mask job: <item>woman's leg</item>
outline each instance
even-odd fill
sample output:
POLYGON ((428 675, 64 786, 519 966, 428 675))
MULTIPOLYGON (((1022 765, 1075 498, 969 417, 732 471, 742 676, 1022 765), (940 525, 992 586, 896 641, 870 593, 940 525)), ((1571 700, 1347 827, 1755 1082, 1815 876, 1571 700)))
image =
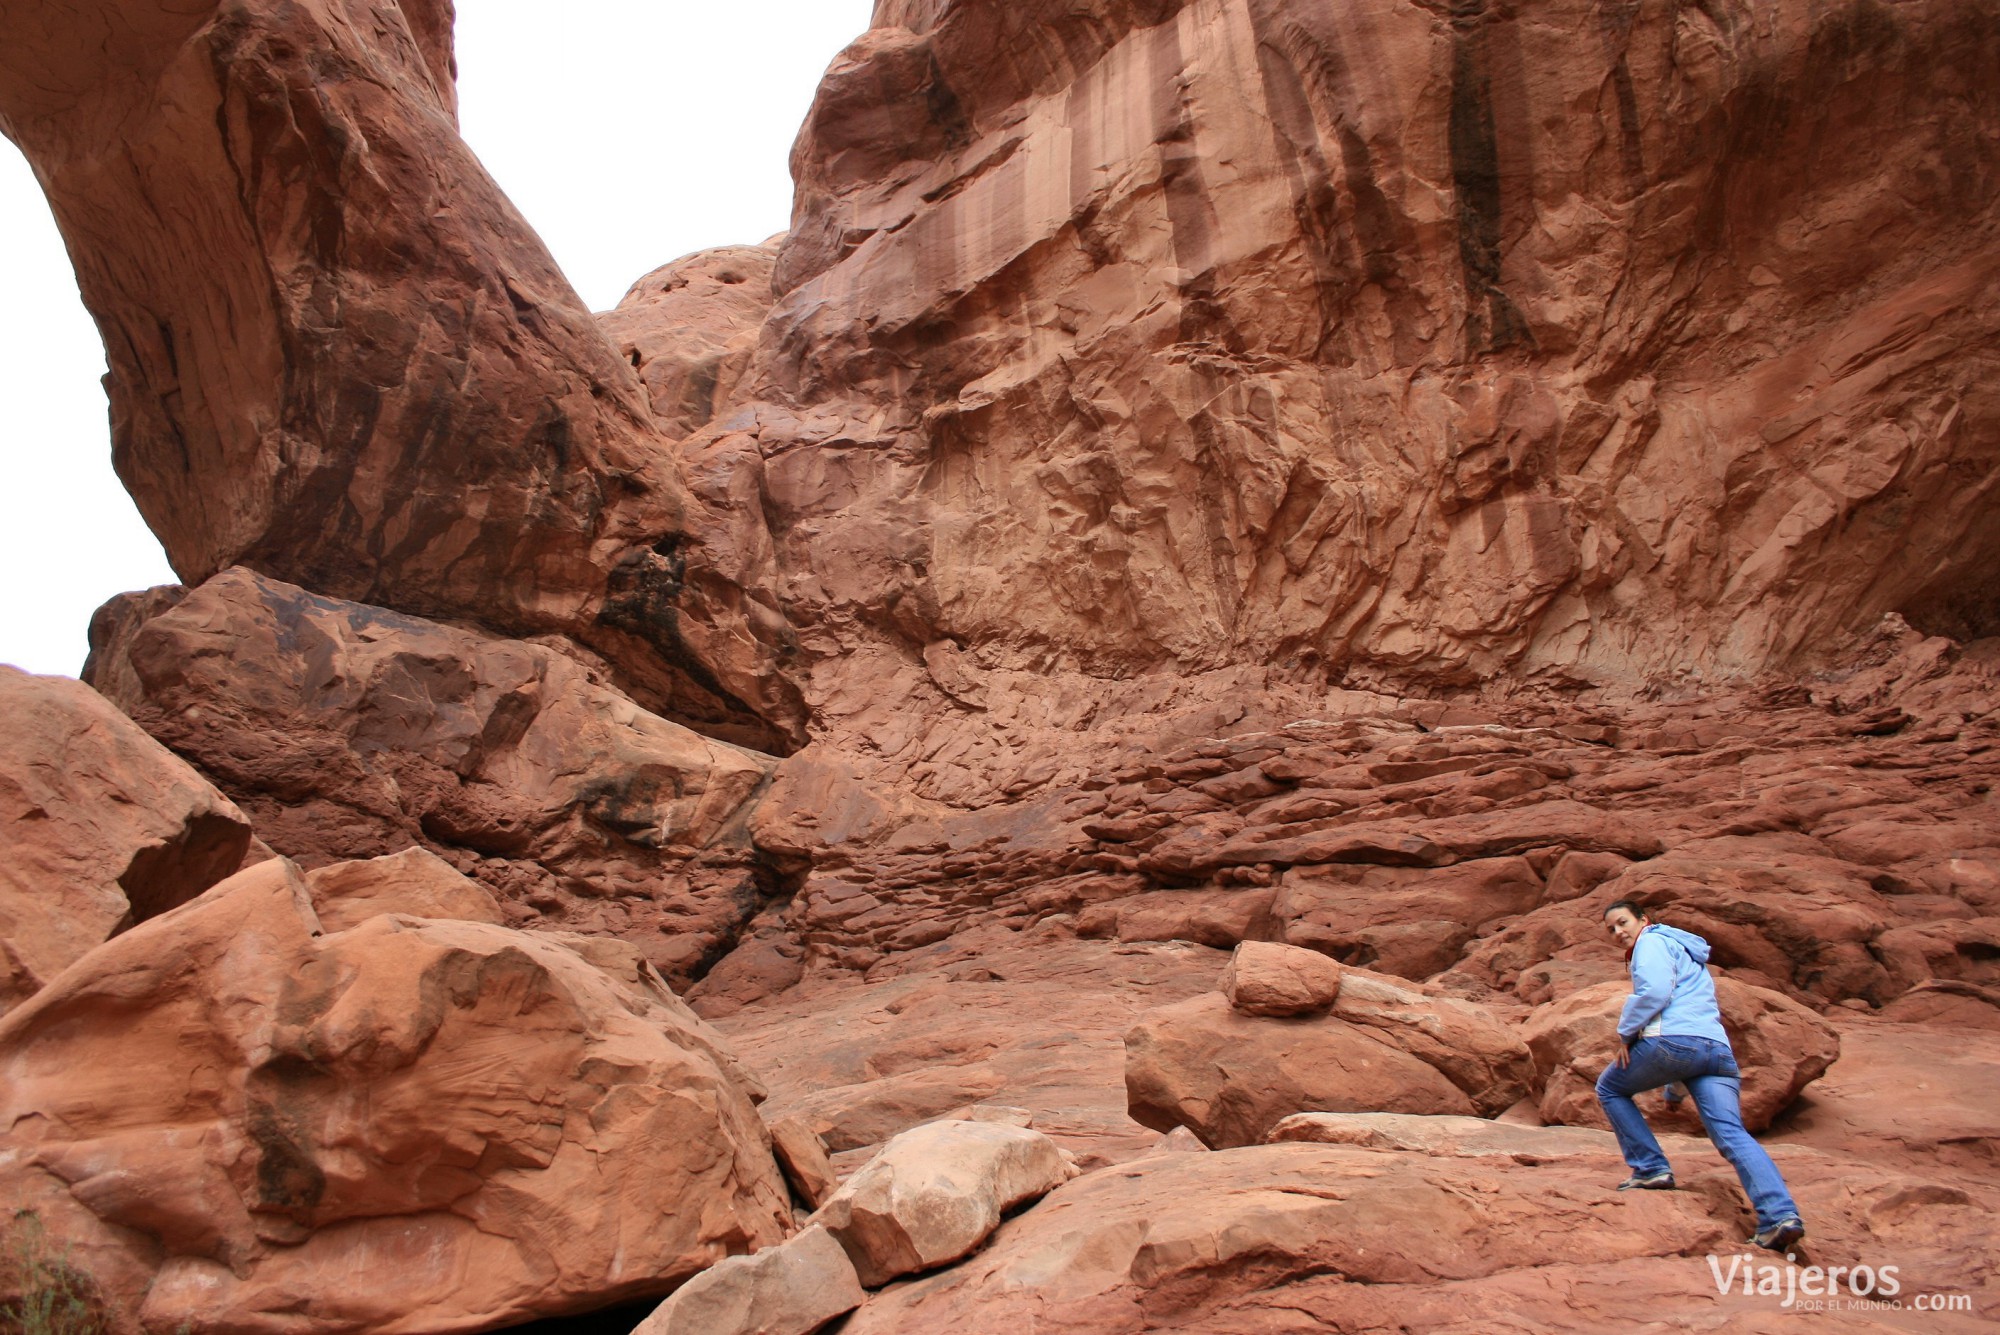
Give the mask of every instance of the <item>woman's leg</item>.
POLYGON ((1798 1215, 1798 1210, 1774 1161, 1743 1125, 1740 1108, 1740 1080, 1737 1076, 1705 1075, 1686 1080, 1708 1135, 1721 1153, 1734 1166, 1755 1211, 1760 1231, 1798 1215))
POLYGON ((1631 1046, 1629 1064, 1607 1066, 1596 1083, 1596 1095, 1617 1138, 1624 1159, 1636 1175, 1645 1176, 1668 1171, 1670 1165, 1632 1096, 1684 1077, 1678 1054, 1658 1039, 1642 1039, 1631 1046))

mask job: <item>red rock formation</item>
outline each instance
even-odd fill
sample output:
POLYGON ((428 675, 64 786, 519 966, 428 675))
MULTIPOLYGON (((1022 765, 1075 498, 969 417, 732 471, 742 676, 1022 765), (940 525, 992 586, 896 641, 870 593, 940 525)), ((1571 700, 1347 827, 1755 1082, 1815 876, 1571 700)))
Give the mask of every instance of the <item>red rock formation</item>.
MULTIPOLYGON (((1320 6, 1286 0, 893 0, 829 71, 794 157, 792 232, 778 242, 693 255, 661 268, 593 325, 450 125, 448 8, 436 0, 31 1, 0 16, 0 127, 24 145, 55 201, 112 363, 116 447, 124 474, 194 589, 114 603, 98 626, 92 680, 217 782, 276 850, 316 864, 402 854, 413 843, 491 888, 510 920, 600 934, 521 941, 494 924, 420 922, 374 906, 480 915, 478 893, 429 867, 321 869, 322 892, 358 925, 313 941, 295 905, 284 954, 363 972, 400 951, 511 960, 694 1034, 646 999, 654 961, 726 1027, 773 1089, 772 1115, 828 1188, 813 1136, 837 1167, 922 1122, 1002 1101, 1094 1172, 1005 1226, 957 1270, 871 1297, 847 1330, 1296 1330, 1299 1309, 1356 1329, 1746 1323, 1762 1308, 1711 1296, 1692 1256, 1735 1247, 1747 1224, 1732 1174, 1676 1161, 1688 1190, 1618 1197, 1610 1151, 1579 1131, 1468 1130, 1458 1120, 1311 1128, 1337 1142, 1254 1147, 1296 1104, 1494 1112, 1528 1090, 1522 1032, 1536 1036, 1543 1113, 1575 1117, 1623 968, 1598 916, 1614 896, 1710 937, 1745 1050, 1783 1080, 1761 1116, 1826 1072, 1770 1134, 1821 1239, 1846 1258, 1891 1249, 1931 1285, 1985 1283, 1979 1206, 1998 1140, 1974 1059, 2000 1016, 2000 36, 1978 1, 1686 8, 1320 6), (1225 948, 1278 941, 1333 956, 1345 979, 1325 1020, 1248 1020, 1215 996, 1225 948), (1203 1126, 1230 1153, 1149 1156, 1158 1138, 1127 1116, 1123 1036, 1146 1013, 1204 1017, 1159 1121, 1203 1126), (1308 1033, 1363 1075, 1332 1105, 1257 1033, 1308 1033), (1911 1053, 1950 1047, 1942 1095, 1905 1124, 1911 1053), (1241 1059, 1241 1101, 1205 1083, 1218 1053, 1241 1059)), ((35 1197, 127 1297, 152 1286, 162 1319, 209 1320, 190 1275, 230 1314, 325 1289, 323 1269, 271 1281, 353 1222, 248 1199, 208 1168, 185 1167, 184 1206, 130 1189, 122 1140, 84 1137, 36 1169, 35 1197), (169 1262, 106 1232, 110 1217, 208 1259, 169 1262)), ((481 1307, 444 1289, 336 1295, 363 1324, 476 1324, 639 1292, 637 1274, 572 1283, 627 1202, 579 1190, 552 1282, 466 1234, 467 1270, 515 1284, 481 1307)), ((646 1206, 697 1230, 632 1263, 658 1286, 690 1272, 704 1243, 755 1244, 711 1183, 660 1187, 646 1206)), ((371 1201, 408 1177, 305 1155, 338 1191, 371 1201)), ((265 1054, 222 1052, 216 1087, 249 1117, 265 1054)), ((760 1155, 750 1212, 775 1227, 783 1189, 760 1155)), ((73 1091, 52 1077, 13 1097, 46 1119, 73 1091)), ((575 1033, 518 1047, 567 1071, 575 1033)), ((22 1038, 63 983, 0 1025, 22 1038)), ((173 1003, 220 1005, 220 969, 173 1003)))
POLYGON ((316 0, 308 4, 29 0, 0 19, 0 128, 27 153, 48 193, 109 355, 115 463, 176 568, 191 584, 239 562, 323 593, 528 632, 566 630, 600 643, 653 705, 782 744, 797 737, 797 708, 771 667, 784 639, 780 619, 730 587, 730 607, 699 611, 709 586, 679 571, 685 532, 703 522, 660 438, 633 370, 604 339, 543 248, 455 132, 449 0, 316 0))
POLYGON ((0 664, 0 854, 0 1014, 27 998, 76 960, 117 932, 193 898, 237 869, 251 841, 248 820, 235 805, 90 688, 68 679, 30 675, 0 664))
POLYGON ((346 931, 322 935, 296 867, 272 859, 100 947, 0 1023, 0 1125, 9 1128, 0 1184, 11 1209, 34 1209, 96 1284, 117 1330, 467 1331, 662 1292, 722 1256, 781 1239, 789 1219, 786 1195, 749 1096, 717 1040, 657 980, 609 974, 557 941, 487 924, 377 915, 346 931))
MULTIPOLYGON (((985 1252, 930 1282, 893 1288, 873 1297, 842 1329, 848 1335, 914 1335, 943 1329, 985 1334, 1041 1327, 1108 1335, 1175 1329, 1279 1335, 1313 1329, 1441 1331, 1505 1328, 1588 1331, 1631 1323, 1717 1323, 1750 1331, 1789 1318, 1773 1298, 1718 1293, 1703 1255, 1739 1256, 1742 1213, 1721 1187, 1730 1173, 1711 1150, 1697 1189, 1633 1197, 1611 1190, 1621 1168, 1609 1135, 1580 1147, 1574 1131, 1498 1128, 1502 1136, 1537 1139, 1526 1152, 1488 1149, 1479 1134, 1435 1139, 1421 1148, 1279 1144, 1215 1154, 1163 1154, 1071 1182, 1001 1229, 985 1252)), ((1895 1255, 1928 1286, 1986 1297, 1976 1200, 1956 1186, 1926 1190, 1897 1171, 1804 1151, 1787 1156, 1786 1168, 1831 1257, 1895 1255)), ((1983 1318, 1939 1315, 1930 1329, 1971 1335, 1983 1318)), ((1677 1142, 1672 1150, 1688 1163, 1697 1143, 1677 1142)))
POLYGON ((1613 683, 1687 669, 1738 674, 1820 653, 1894 609, 1954 631, 1994 625, 1979 571, 1991 563, 1992 405, 1976 387, 1995 363, 1993 163, 1992 31, 1974 5, 1828 12, 1784 5, 1757 22, 1560 3, 1458 16, 1387 4, 1330 12, 1259 0, 1204 6, 1103 0, 1084 6, 892 5, 830 71, 793 157, 800 189, 753 395, 784 407, 742 432, 760 455, 804 643, 856 646, 859 623, 974 648, 984 665, 1085 664, 1104 672, 1251 662, 1447 680, 1538 673, 1613 683), (898 536, 855 560, 855 531, 898 536))
POLYGON ((159 591, 100 617, 90 675, 134 718, 241 797, 267 843, 310 866, 427 846, 506 900, 511 923, 593 930, 632 939, 667 976, 684 984, 730 947, 765 893, 743 829, 743 806, 766 778, 771 758, 698 735, 638 707, 561 647, 509 640, 335 600, 233 568, 185 594, 159 591))

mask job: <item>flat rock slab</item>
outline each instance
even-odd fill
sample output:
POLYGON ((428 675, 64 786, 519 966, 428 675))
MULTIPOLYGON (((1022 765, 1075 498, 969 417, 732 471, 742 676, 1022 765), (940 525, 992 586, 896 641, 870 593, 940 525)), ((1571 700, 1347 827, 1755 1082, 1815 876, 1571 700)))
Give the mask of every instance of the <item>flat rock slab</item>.
MULTIPOLYGON (((1072 1181, 1003 1226, 981 1253, 953 1269, 877 1293, 843 1326, 843 1335, 998 1335, 1039 1329, 1132 1335, 1166 1330, 1255 1335, 1388 1329, 1449 1335, 1505 1329, 1585 1332, 1646 1327, 1780 1332, 1800 1319, 1771 1295, 1718 1294, 1708 1261, 1742 1257, 1750 1220, 1732 1171, 1699 1141, 1675 1148, 1683 1188, 1669 1192, 1617 1192, 1624 1169, 1606 1135, 1600 1151, 1531 1155, 1410 1151, 1410 1142, 1478 1149, 1480 1134, 1446 1118, 1382 1118, 1374 1130, 1398 1147, 1282 1143, 1203 1154, 1160 1154, 1072 1181)), ((1930 1290, 1969 1292, 1980 1309, 1971 1318, 1922 1314, 1927 1323, 1840 1327, 1974 1333, 1991 1307, 1988 1218, 1977 1193, 1808 1151, 1781 1152, 1783 1165, 1815 1232, 1810 1240, 1826 1258, 1893 1257, 1930 1290)), ((1528 1133, 1569 1142, 1580 1133, 1528 1133)))

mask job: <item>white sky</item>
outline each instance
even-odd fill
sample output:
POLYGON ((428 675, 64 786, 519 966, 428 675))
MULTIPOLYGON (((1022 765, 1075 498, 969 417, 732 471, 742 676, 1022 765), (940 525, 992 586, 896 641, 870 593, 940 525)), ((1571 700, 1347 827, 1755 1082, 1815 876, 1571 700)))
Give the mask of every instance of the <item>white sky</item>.
MULTIPOLYGON (((825 65, 868 25, 873 0, 755 0, 726 7, 686 0, 569 0, 558 8, 525 0, 457 0, 462 131, 594 310, 610 308, 637 277, 663 262, 708 246, 759 241, 787 226, 790 204, 789 149, 825 65)), ((39 189, 17 150, 0 138, 0 475, 0 663, 73 676, 83 663, 89 614, 110 595, 176 579, 110 467, 102 348, 39 189)))

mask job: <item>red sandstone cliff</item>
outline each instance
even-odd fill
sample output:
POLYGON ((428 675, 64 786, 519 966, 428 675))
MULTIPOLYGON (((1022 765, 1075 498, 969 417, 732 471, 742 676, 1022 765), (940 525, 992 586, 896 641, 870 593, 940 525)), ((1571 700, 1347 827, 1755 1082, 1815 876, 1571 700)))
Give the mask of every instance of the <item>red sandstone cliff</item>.
POLYGON ((96 897, 150 825, 71 820, 89 875, 45 898, 10 882, 6 940, 65 942, 17 980, 0 1059, 22 1073, 3 1174, 99 1263, 113 1308, 245 1329, 486 1326, 668 1289, 707 1263, 783 1232, 754 1077, 664 991, 670 980, 764 1073, 779 1153, 862 1155, 925 1119, 1030 1120, 1100 1174, 1086 1174, 945 1278, 869 1298, 855 1330, 1017 1329, 1026 1308, 1084 1330, 1458 1329, 1479 1314, 1584 1330, 1643 1311, 1712 1316, 1675 1264, 1741 1236, 1728 1180, 1615 1214, 1603 1144, 1573 1132, 1465 1128, 1434 1113, 1582 1120, 1619 964, 1595 917, 1622 895, 1709 936, 1760 1065, 1760 1120, 1821 1081, 1777 1129, 1827 1244, 1848 1259, 1896 1248, 1940 1285, 1978 1286, 1995 1129, 1980 1093, 2000 1005, 1995 607, 2000 23, 1980 0, 1810 6, 891 0, 829 71, 792 156, 799 191, 788 235, 674 260, 593 318, 455 134, 448 2, 27 2, 0 16, 0 124, 37 166, 107 342, 117 465, 189 586, 114 599, 95 623, 89 681, 255 825, 250 868, 129 936, 117 906, 55 932, 20 916, 96 897), (1220 950, 1280 942, 1357 966, 1316 1034, 1337 1077, 1295 1088, 1291 1021, 1231 1019, 1220 950), (404 1222, 442 1243, 421 1312, 327 1290, 354 1248, 393 1248, 404 1222), (155 1060, 107 1038, 121 1004, 211 1055, 120 1091, 112 1119, 61 1068, 155 1060), (458 1090, 468 1060, 505 1095, 430 1133, 366 1116, 367 1089, 458 1090), (1286 1112, 1393 1117, 1307 1125, 1239 1156, 1171 1157, 1131 1115, 1238 1144, 1286 1112), (221 903, 247 903, 278 954, 234 973, 221 903), (646 1211, 699 1215, 633 1268, 621 1239, 646 1211), (447 1008, 471 1057, 409 1040, 447 1008), (1295 1177, 1393 1183, 1302 1200, 1295 1177), (305 901, 308 886, 372 886, 346 909, 305 901), (186 945, 189 969, 155 974, 146 942, 186 945), (131 1185, 147 1175, 190 1185, 170 1207, 131 1185), (1216 1051, 1248 1073, 1209 1089, 1216 1051))

